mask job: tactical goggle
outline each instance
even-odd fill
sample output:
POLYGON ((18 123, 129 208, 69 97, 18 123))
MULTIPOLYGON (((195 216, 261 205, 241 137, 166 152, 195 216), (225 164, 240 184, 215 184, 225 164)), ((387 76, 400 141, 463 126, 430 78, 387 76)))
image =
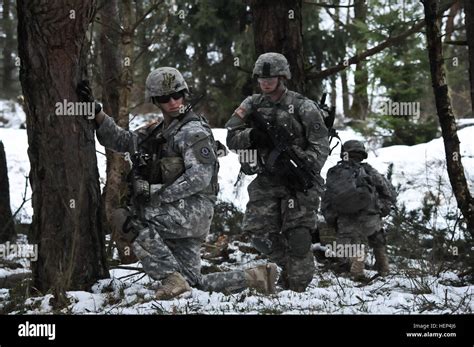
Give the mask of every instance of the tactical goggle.
POLYGON ((152 97, 152 101, 154 104, 159 103, 163 104, 169 102, 172 97, 174 99, 172 100, 177 100, 183 97, 184 97, 184 93, 181 90, 180 92, 176 92, 168 95, 158 96, 156 96, 152 97))

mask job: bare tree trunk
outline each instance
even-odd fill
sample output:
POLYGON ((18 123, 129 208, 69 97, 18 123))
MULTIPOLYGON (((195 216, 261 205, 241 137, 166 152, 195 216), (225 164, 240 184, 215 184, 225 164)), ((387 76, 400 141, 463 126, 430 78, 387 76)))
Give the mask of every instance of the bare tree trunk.
MULTIPOLYGON (((349 89, 348 84, 347 70, 345 68, 343 71, 342 69, 340 76, 341 76, 342 92, 343 113, 344 117, 349 117, 350 109, 349 89)), ((346 17, 346 26, 347 28, 350 24, 351 19, 350 14, 350 10, 348 7, 346 17)), ((344 30, 344 28, 341 23, 340 30, 344 30)), ((341 11, 340 7, 337 12, 341 11)), ((345 51, 345 54, 347 54, 347 51, 345 51)))
POLYGON ((11 241, 15 233, 14 225, 12 215, 10 204, 10 196, 8 174, 8 170, 3 142, 0 139, 0 243, 3 243, 7 241, 11 241))
POLYGON ((436 18, 437 8, 437 0, 423 0, 425 15, 427 40, 432 82, 435 97, 438 116, 441 127, 445 150, 448 173, 453 191, 457 201, 458 206, 462 213, 470 233, 474 238, 474 200, 470 193, 461 159, 459 143, 460 143, 457 133, 455 120, 452 109, 446 80, 440 31, 441 20, 436 18))
MULTIPOLYGON (((350 113, 351 118, 364 120, 366 118, 368 110, 368 104, 369 104, 367 91, 368 81, 368 72, 364 61, 362 61, 357 64, 354 78, 355 84, 353 101, 350 113)), ((355 22, 365 23, 367 19, 367 5, 366 0, 355 0, 354 6, 355 16, 355 22)), ((357 55, 363 52, 367 49, 367 40, 364 34, 358 33, 359 29, 355 28, 354 31, 354 37, 356 44, 356 53, 357 55)))
POLYGON ((251 0, 250 4, 253 16, 253 26, 255 45, 255 49, 257 56, 266 52, 275 52, 282 53, 288 60, 293 78, 289 82, 289 88, 304 93, 305 91, 305 81, 304 60, 302 38, 302 19, 301 12, 302 0, 251 0))
POLYGON ((134 32, 133 23, 134 25, 133 16, 134 10, 133 12, 132 0, 124 0, 120 2, 122 6, 122 13, 121 24, 123 28, 121 37, 122 41, 122 65, 121 80, 119 117, 120 121, 119 125, 121 126, 126 123, 128 128, 128 119, 130 104, 131 91, 133 84, 133 66, 134 48, 133 44, 134 32))
POLYGON ((33 265, 34 286, 41 292, 52 291, 59 302, 64 303, 66 290, 85 290, 100 278, 108 277, 100 212, 100 192, 95 147, 93 123, 80 116, 59 116, 56 112, 56 103, 77 102, 75 87, 81 76, 84 64, 82 51, 84 47, 85 34, 93 13, 93 0, 70 0, 67 7, 62 0, 52 0, 45 2, 18 0, 18 39, 21 62, 20 76, 27 112, 28 152, 31 166, 30 180, 33 193, 32 202, 34 212, 32 226, 32 242, 39 245, 39 258, 33 265))
POLYGON ((336 106, 337 94, 337 87, 336 83, 337 81, 337 77, 336 75, 332 75, 330 80, 331 82, 331 96, 330 98, 331 106, 336 106))
POLYGON ((465 14, 466 28, 466 33, 467 41, 469 49, 469 76, 471 91, 471 111, 472 109, 471 117, 474 117, 474 3, 469 0, 465 0, 464 3, 465 14))
POLYGON ((342 94, 343 107, 343 111, 344 117, 349 117, 350 110, 349 93, 348 83, 347 74, 346 70, 342 70, 341 73, 342 94))
MULTIPOLYGON (((125 66, 133 60, 131 55, 123 55, 125 59, 121 59, 120 49, 122 42, 118 4, 118 0, 105 0, 104 5, 101 10, 102 22, 106 22, 102 27, 100 36, 101 50, 101 61, 103 100, 105 112, 113 117, 116 123, 124 129, 129 129, 128 105, 130 96, 129 81, 130 75, 129 66, 125 66)), ((111 218, 113 211, 125 205, 128 189, 126 181, 126 169, 127 165, 122 155, 113 151, 106 149, 107 165, 106 171, 107 175, 107 180, 104 192, 105 228, 111 231, 111 218)), ((116 245, 121 262, 125 264, 135 262, 136 258, 133 254, 131 245, 125 242, 113 233, 112 238, 116 245)), ((127 37, 127 53, 129 54, 130 42, 127 37)), ((131 19, 125 21, 129 30, 131 19)), ((129 12, 123 14, 129 16, 129 12)))
POLYGON ((14 93, 13 86, 13 73, 16 69, 12 55, 15 49, 16 43, 14 35, 13 21, 10 17, 10 13, 12 15, 11 0, 3 0, 3 27, 5 36, 4 41, 5 42, 3 52, 3 65, 2 88, 2 96, 6 98, 12 97, 14 93))
MULTIPOLYGON (((100 39, 101 76, 102 84, 102 99, 105 112, 115 118, 116 122, 122 120, 118 119, 120 107, 120 74, 121 70, 120 47, 121 38, 119 21, 118 6, 118 0, 105 0, 100 11, 101 21, 107 24, 101 26, 100 39)), ((128 118, 126 122, 122 121, 122 127, 128 128, 128 118)))
MULTIPOLYGON (((138 87, 141 92, 140 95, 144 95, 144 88, 147 76, 151 69, 151 61, 152 55, 148 50, 148 46, 150 46, 150 43, 147 38, 147 33, 151 34, 152 30, 150 26, 149 22, 144 20, 141 24, 137 26, 136 36, 140 49, 140 58, 139 60, 136 58, 135 62, 139 61, 138 66, 139 70, 138 75, 138 79, 135 84, 137 89, 138 87)), ((135 1, 136 17, 141 19, 145 14, 144 2, 139 0, 135 1)))

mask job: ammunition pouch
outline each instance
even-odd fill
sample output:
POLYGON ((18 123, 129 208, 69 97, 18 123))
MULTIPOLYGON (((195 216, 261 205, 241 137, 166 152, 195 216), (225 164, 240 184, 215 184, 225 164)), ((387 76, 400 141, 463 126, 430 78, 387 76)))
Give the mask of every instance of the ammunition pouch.
POLYGON ((160 167, 162 182, 163 184, 168 185, 172 184, 175 180, 183 174, 185 170, 183 158, 179 157, 167 157, 160 160, 160 167))
POLYGON ((162 183, 162 175, 161 164, 161 160, 157 159, 154 159, 149 161, 146 169, 146 178, 150 184, 158 184, 162 183))

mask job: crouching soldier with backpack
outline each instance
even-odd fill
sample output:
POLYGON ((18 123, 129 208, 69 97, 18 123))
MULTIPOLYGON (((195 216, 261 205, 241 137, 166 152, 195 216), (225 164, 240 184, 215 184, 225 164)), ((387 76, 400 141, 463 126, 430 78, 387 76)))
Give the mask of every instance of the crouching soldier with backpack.
POLYGON ((382 218, 389 213, 396 200, 396 195, 392 185, 388 180, 370 165, 361 161, 367 158, 367 153, 362 142, 351 140, 344 143, 341 153, 341 159, 336 166, 330 168, 327 175, 325 192, 322 201, 322 212, 328 224, 336 229, 337 237, 337 243, 341 245, 364 246, 356 249, 362 250, 356 255, 348 256, 343 260, 350 268, 350 274, 355 279, 364 279, 365 246, 366 242, 373 248, 376 261, 375 265, 379 274, 383 276, 388 275, 389 267, 386 252, 386 244, 382 226, 382 218))

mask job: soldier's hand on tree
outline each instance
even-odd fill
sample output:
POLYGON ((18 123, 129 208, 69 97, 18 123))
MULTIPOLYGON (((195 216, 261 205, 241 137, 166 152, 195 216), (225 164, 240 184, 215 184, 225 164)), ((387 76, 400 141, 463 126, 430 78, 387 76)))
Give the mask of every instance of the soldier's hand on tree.
POLYGON ((87 80, 83 80, 78 83, 76 88, 76 92, 81 102, 95 102, 95 101, 92 90, 90 86, 90 82, 87 80))
POLYGON ((273 147, 273 143, 271 139, 268 134, 263 131, 255 128, 250 131, 249 135, 250 137, 250 141, 253 148, 269 148, 273 147))
MULTIPOLYGON (((102 105, 98 102, 95 99, 93 95, 92 89, 90 86, 90 82, 87 80, 83 80, 78 83, 76 87, 76 92, 80 101, 83 102, 87 102, 94 103, 95 111, 95 116, 97 116, 102 110, 102 105)), ((103 117, 100 117, 100 119, 96 119, 97 123, 101 124, 103 120, 103 117)))

